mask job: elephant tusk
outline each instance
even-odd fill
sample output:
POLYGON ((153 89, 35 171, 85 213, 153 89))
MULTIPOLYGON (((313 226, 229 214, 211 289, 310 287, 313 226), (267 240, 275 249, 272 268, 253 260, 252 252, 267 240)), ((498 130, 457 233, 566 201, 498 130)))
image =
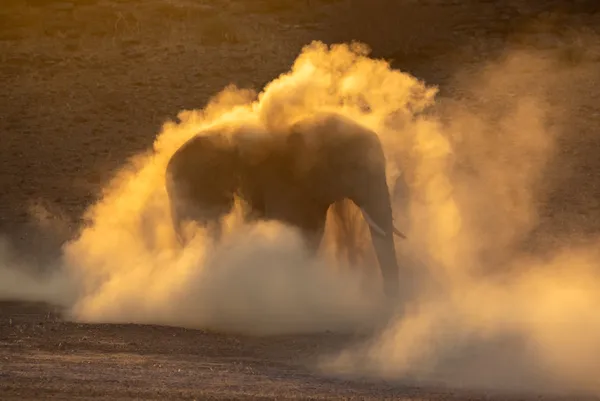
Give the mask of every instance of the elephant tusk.
MULTIPOLYGON (((383 236, 387 236, 387 234, 368 214, 363 208, 360 209, 365 219, 369 226, 379 234, 383 236)), ((394 226, 392 224, 393 232, 393 233, 402 238, 405 239, 407 238, 405 234, 404 234, 400 231, 394 226)))
POLYGON ((364 218, 370 227, 374 230, 379 234, 383 236, 386 236, 387 234, 380 226, 375 223, 375 222, 368 214, 364 209, 360 208, 364 218))
POLYGON ((408 238, 406 236, 406 235, 401 232, 395 227, 393 227, 393 230, 394 234, 395 234, 400 237, 404 239, 408 238))

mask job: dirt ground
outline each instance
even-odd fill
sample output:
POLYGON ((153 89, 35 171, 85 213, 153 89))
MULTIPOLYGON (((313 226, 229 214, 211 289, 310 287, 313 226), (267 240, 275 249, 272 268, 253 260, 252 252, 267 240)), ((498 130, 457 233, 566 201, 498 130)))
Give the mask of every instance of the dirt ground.
MULTIPOLYGON (((200 108, 213 95, 228 84, 258 88, 287 70, 302 47, 315 39, 330 43, 360 39, 371 46, 374 56, 392 59, 395 66, 440 87, 442 96, 452 92, 453 73, 492 56, 508 43, 535 46, 540 30, 560 37, 575 29, 596 32, 600 29, 600 8, 596 1, 374 0, 254 0, 235 1, 99 0, 58 1, 46 0, 3 0, 0 14, 0 229, 21 256, 40 266, 56 255, 60 244, 74 234, 85 208, 101 195, 99 191, 110 176, 129 157, 150 147, 162 123, 183 109, 200 108), (60 231, 47 232, 39 223, 45 215, 60 216, 60 231)), ((358 338, 332 334, 261 338, 252 338, 175 328, 132 325, 86 325, 61 321, 56 311, 48 305, 0 302, 0 399, 341 399, 530 399, 524 396, 480 394, 371 381, 346 381, 323 376, 310 369, 311 361, 323 351, 340 349, 358 338)), ((541 226, 544 231, 598 233, 600 214, 600 136, 592 134, 600 124, 600 104, 592 95, 598 92, 597 82, 586 95, 584 128, 590 135, 571 136, 562 145, 560 158, 554 171, 541 226)), ((577 60, 577 49, 564 57, 577 60)))

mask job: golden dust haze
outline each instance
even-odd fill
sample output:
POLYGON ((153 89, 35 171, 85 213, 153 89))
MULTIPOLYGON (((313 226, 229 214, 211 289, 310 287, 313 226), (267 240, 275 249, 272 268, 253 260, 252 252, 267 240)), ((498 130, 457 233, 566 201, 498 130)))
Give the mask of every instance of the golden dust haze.
POLYGON ((311 259, 303 252, 297 232, 274 222, 249 224, 242 221, 238 208, 223 222, 227 234, 216 244, 197 226, 195 238, 183 251, 176 246, 164 185, 164 171, 170 155, 187 139, 204 129, 222 129, 234 135, 265 135, 283 130, 299 118, 326 110, 343 114, 378 132, 386 150, 390 188, 401 178, 409 192, 393 191, 394 214, 410 239, 396 242, 402 269, 406 269, 413 298, 406 312, 365 344, 322 359, 320 368, 329 373, 445 383, 455 386, 542 390, 570 390, 599 391, 600 317, 592 308, 600 303, 597 240, 575 249, 565 245, 541 256, 517 250, 519 244, 537 223, 536 189, 553 154, 558 136, 567 134, 571 116, 561 105, 561 93, 569 89, 573 71, 558 64, 552 54, 510 51, 500 59, 459 75, 455 80, 466 95, 438 98, 437 89, 370 57, 368 49, 360 44, 327 46, 316 41, 303 49, 289 72, 270 82, 260 94, 231 87, 216 95, 205 109, 180 112, 179 121, 164 124, 152 151, 134 158, 105 188, 102 199, 87 211, 90 224, 82 228, 78 237, 65 245, 61 271, 48 282, 15 273, 7 260, 2 272, 1 296, 62 302, 72 319, 89 322, 135 322, 211 328, 255 334, 297 333, 321 330, 355 330, 372 325, 382 315, 378 289, 363 285, 364 271, 377 272, 369 266, 350 267, 332 257, 311 259))

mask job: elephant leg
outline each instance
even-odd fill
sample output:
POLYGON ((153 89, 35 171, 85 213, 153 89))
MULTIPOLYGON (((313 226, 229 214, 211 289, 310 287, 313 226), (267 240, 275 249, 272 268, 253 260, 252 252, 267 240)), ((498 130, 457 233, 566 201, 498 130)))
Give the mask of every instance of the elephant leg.
POLYGON ((217 204, 200 206, 196 205, 192 206, 189 202, 173 201, 170 210, 172 223, 177 240, 182 246, 186 246, 190 240, 189 234, 185 229, 185 224, 189 222, 193 222, 204 228, 209 237, 218 242, 222 235, 222 218, 226 216, 233 208, 233 200, 217 204))

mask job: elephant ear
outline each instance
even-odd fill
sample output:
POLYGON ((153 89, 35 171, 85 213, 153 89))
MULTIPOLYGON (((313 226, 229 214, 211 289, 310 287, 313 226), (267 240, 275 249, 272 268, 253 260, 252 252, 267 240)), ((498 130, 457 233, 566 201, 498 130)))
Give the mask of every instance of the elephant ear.
POLYGON ((269 141, 267 139, 265 134, 261 132, 247 131, 243 131, 238 134, 236 145, 237 143, 237 151, 240 157, 246 162, 251 165, 255 165, 261 162, 268 157, 270 150, 271 150, 268 145, 269 141))
POLYGON ((304 176, 310 172, 315 164, 318 160, 318 152, 315 144, 308 140, 307 136, 301 131, 296 128, 292 128, 286 139, 286 153, 291 165, 292 172, 296 177, 300 177, 304 176))

